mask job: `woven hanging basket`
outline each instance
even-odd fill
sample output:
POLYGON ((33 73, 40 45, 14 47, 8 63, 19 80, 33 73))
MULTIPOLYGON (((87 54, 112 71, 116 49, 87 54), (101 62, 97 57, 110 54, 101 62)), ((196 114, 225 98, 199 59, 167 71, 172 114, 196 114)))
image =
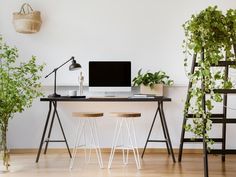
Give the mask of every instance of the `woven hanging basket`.
POLYGON ((21 7, 20 11, 18 12, 14 12, 13 15, 13 24, 16 31, 16 32, 29 34, 31 33, 35 33, 39 31, 41 26, 42 22, 41 18, 40 13, 39 11, 34 11, 30 5, 26 3, 24 3, 21 7))

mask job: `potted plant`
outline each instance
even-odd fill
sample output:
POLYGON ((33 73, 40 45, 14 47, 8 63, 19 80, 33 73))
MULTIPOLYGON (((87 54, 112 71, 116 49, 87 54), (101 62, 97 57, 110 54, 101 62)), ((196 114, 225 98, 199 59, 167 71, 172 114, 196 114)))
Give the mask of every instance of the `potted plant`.
POLYGON ((18 57, 18 52, 17 48, 13 48, 9 46, 3 42, 2 36, 0 36, 0 150, 3 160, 3 164, 8 171, 9 161, 9 151, 7 145, 7 138, 8 124, 10 119, 15 115, 13 114, 23 112, 27 108, 31 106, 34 99, 42 95, 39 89, 41 86, 39 79, 41 78, 40 73, 43 69, 44 65, 36 65, 36 57, 32 56, 28 62, 23 62, 18 65, 16 61, 18 57))
POLYGON ((169 76, 167 76, 165 72, 161 71, 155 72, 153 73, 148 71, 148 72, 141 74, 142 70, 141 68, 138 72, 137 76, 133 79, 133 85, 136 86, 140 86, 140 93, 143 94, 153 94, 157 96, 163 96, 164 92, 163 91, 163 86, 166 85, 171 85, 173 84, 173 80, 171 80, 170 81, 169 76))

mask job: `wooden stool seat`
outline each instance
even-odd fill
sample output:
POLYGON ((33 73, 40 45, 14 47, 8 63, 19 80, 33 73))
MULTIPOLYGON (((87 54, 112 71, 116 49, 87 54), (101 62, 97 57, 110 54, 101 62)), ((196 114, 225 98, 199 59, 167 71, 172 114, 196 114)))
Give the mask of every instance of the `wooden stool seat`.
POLYGON ((88 118, 101 117, 103 116, 103 113, 99 112, 73 112, 72 115, 74 117, 88 118))
POLYGON ((130 118, 141 117, 141 113, 133 112, 112 112, 111 114, 116 117, 126 118, 130 118))

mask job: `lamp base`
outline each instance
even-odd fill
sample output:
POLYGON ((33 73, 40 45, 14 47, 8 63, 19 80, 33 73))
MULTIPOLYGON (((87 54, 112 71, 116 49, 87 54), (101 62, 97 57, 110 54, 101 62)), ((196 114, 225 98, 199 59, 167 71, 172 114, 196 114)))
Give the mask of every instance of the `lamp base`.
POLYGON ((48 96, 49 97, 60 97, 62 96, 56 93, 55 93, 48 96))

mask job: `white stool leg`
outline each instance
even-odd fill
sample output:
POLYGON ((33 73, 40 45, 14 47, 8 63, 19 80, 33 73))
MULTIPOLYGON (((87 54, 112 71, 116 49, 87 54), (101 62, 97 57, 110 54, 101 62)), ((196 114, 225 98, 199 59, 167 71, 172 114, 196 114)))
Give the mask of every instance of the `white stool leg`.
POLYGON ((138 166, 139 164, 139 168, 140 170, 141 166, 139 154, 137 142, 135 130, 134 124, 134 120, 132 118, 131 120, 131 124, 132 128, 131 128, 133 131, 134 141, 135 145, 134 143, 135 147, 137 156, 138 166))
POLYGON ((140 170, 140 165, 139 167, 140 162, 138 162, 139 158, 137 156, 140 154, 136 154, 136 150, 135 150, 133 141, 132 140, 131 133, 129 127, 131 126, 129 126, 127 121, 125 118, 125 122, 128 132, 128 137, 130 141, 131 146, 133 151, 136 164, 138 170, 139 168, 140 170))
POLYGON ((84 119, 85 123, 83 134, 84 141, 85 145, 84 143, 84 148, 85 158, 84 156, 85 160, 85 163, 89 164, 88 163, 90 162, 91 156, 91 150, 92 139, 91 140, 87 139, 88 138, 89 138, 87 134, 88 130, 88 125, 87 127, 88 121, 87 119, 84 119), (89 148, 89 153, 87 153, 87 149, 89 148), (89 141, 90 141, 91 141, 90 143, 89 141), (88 144, 89 143, 91 144, 88 144))
POLYGON ((123 146, 122 150, 123 160, 123 164, 127 165, 128 163, 129 158, 128 160, 129 153, 129 149, 124 148, 126 147, 124 143, 125 143, 124 133, 126 132, 124 132, 125 130, 124 128, 122 131, 122 142, 123 140, 122 144, 123 142, 122 146, 123 146))
POLYGON ((121 129, 123 123, 123 119, 119 120, 117 120, 116 128, 115 131, 113 141, 112 147, 109 160, 108 164, 108 168, 111 168, 111 166, 114 156, 115 151, 119 137, 121 129))
POLYGON ((128 164, 129 151, 129 149, 127 149, 126 160, 126 164, 128 164))
MULTIPOLYGON (((127 148, 126 161, 128 165, 129 155, 129 148, 127 148)), ((128 127, 127 134, 129 129, 130 131, 130 124, 128 127)), ((129 137, 128 140, 129 142, 129 137)))
POLYGON ((70 164, 70 171, 73 167, 74 161, 76 156, 77 150, 80 140, 82 134, 85 124, 85 122, 84 121, 80 121, 80 122, 79 123, 77 132, 76 137, 75 143, 74 146, 72 158, 70 164), (81 130, 80 127, 80 123, 81 122, 82 126, 81 124, 81 130))
POLYGON ((93 130, 94 128, 90 120, 89 121, 89 126, 91 134, 92 140, 93 140, 93 144, 94 144, 97 157, 100 168, 104 168, 103 167, 102 159, 100 159, 101 155, 101 153, 100 148, 98 144, 96 144, 95 138, 95 134, 93 130))
MULTIPOLYGON (((86 127, 86 123, 85 125, 83 133, 83 136, 85 145, 84 148, 85 158, 85 162, 88 163, 87 154, 87 148, 86 148, 88 144, 87 145, 87 141, 86 132, 87 132, 86 127)), ((84 121, 86 121, 85 119, 84 121)))
POLYGON ((122 135, 122 148, 123 146, 122 150, 123 164, 127 165, 125 154, 125 147, 124 149, 125 145, 125 141, 123 140, 125 140, 124 135, 124 131, 123 129, 121 133, 122 135))
POLYGON ((111 149, 111 152, 109 158, 108 164, 108 168, 110 168, 111 163, 111 159, 113 152, 115 142, 117 134, 119 122, 119 121, 117 118, 116 125, 113 138, 111 149))
POLYGON ((84 142, 85 146, 84 151, 84 159, 86 163, 87 161, 87 148, 86 150, 87 142, 85 133, 86 131, 86 126, 83 133, 84 142))
POLYGON ((96 144, 98 145, 99 149, 98 148, 99 151, 100 161, 103 169, 103 161, 101 153, 100 144, 99 138, 99 134, 97 126, 97 123, 95 119, 93 122, 93 124, 96 138, 95 136, 95 140, 97 140, 96 144))
POLYGON ((75 158, 74 160, 75 156, 76 152, 75 153, 78 141, 79 130, 81 129, 79 129, 80 125, 80 120, 76 130, 76 136, 74 145, 72 155, 72 160, 71 158, 69 168, 71 171, 75 158))

